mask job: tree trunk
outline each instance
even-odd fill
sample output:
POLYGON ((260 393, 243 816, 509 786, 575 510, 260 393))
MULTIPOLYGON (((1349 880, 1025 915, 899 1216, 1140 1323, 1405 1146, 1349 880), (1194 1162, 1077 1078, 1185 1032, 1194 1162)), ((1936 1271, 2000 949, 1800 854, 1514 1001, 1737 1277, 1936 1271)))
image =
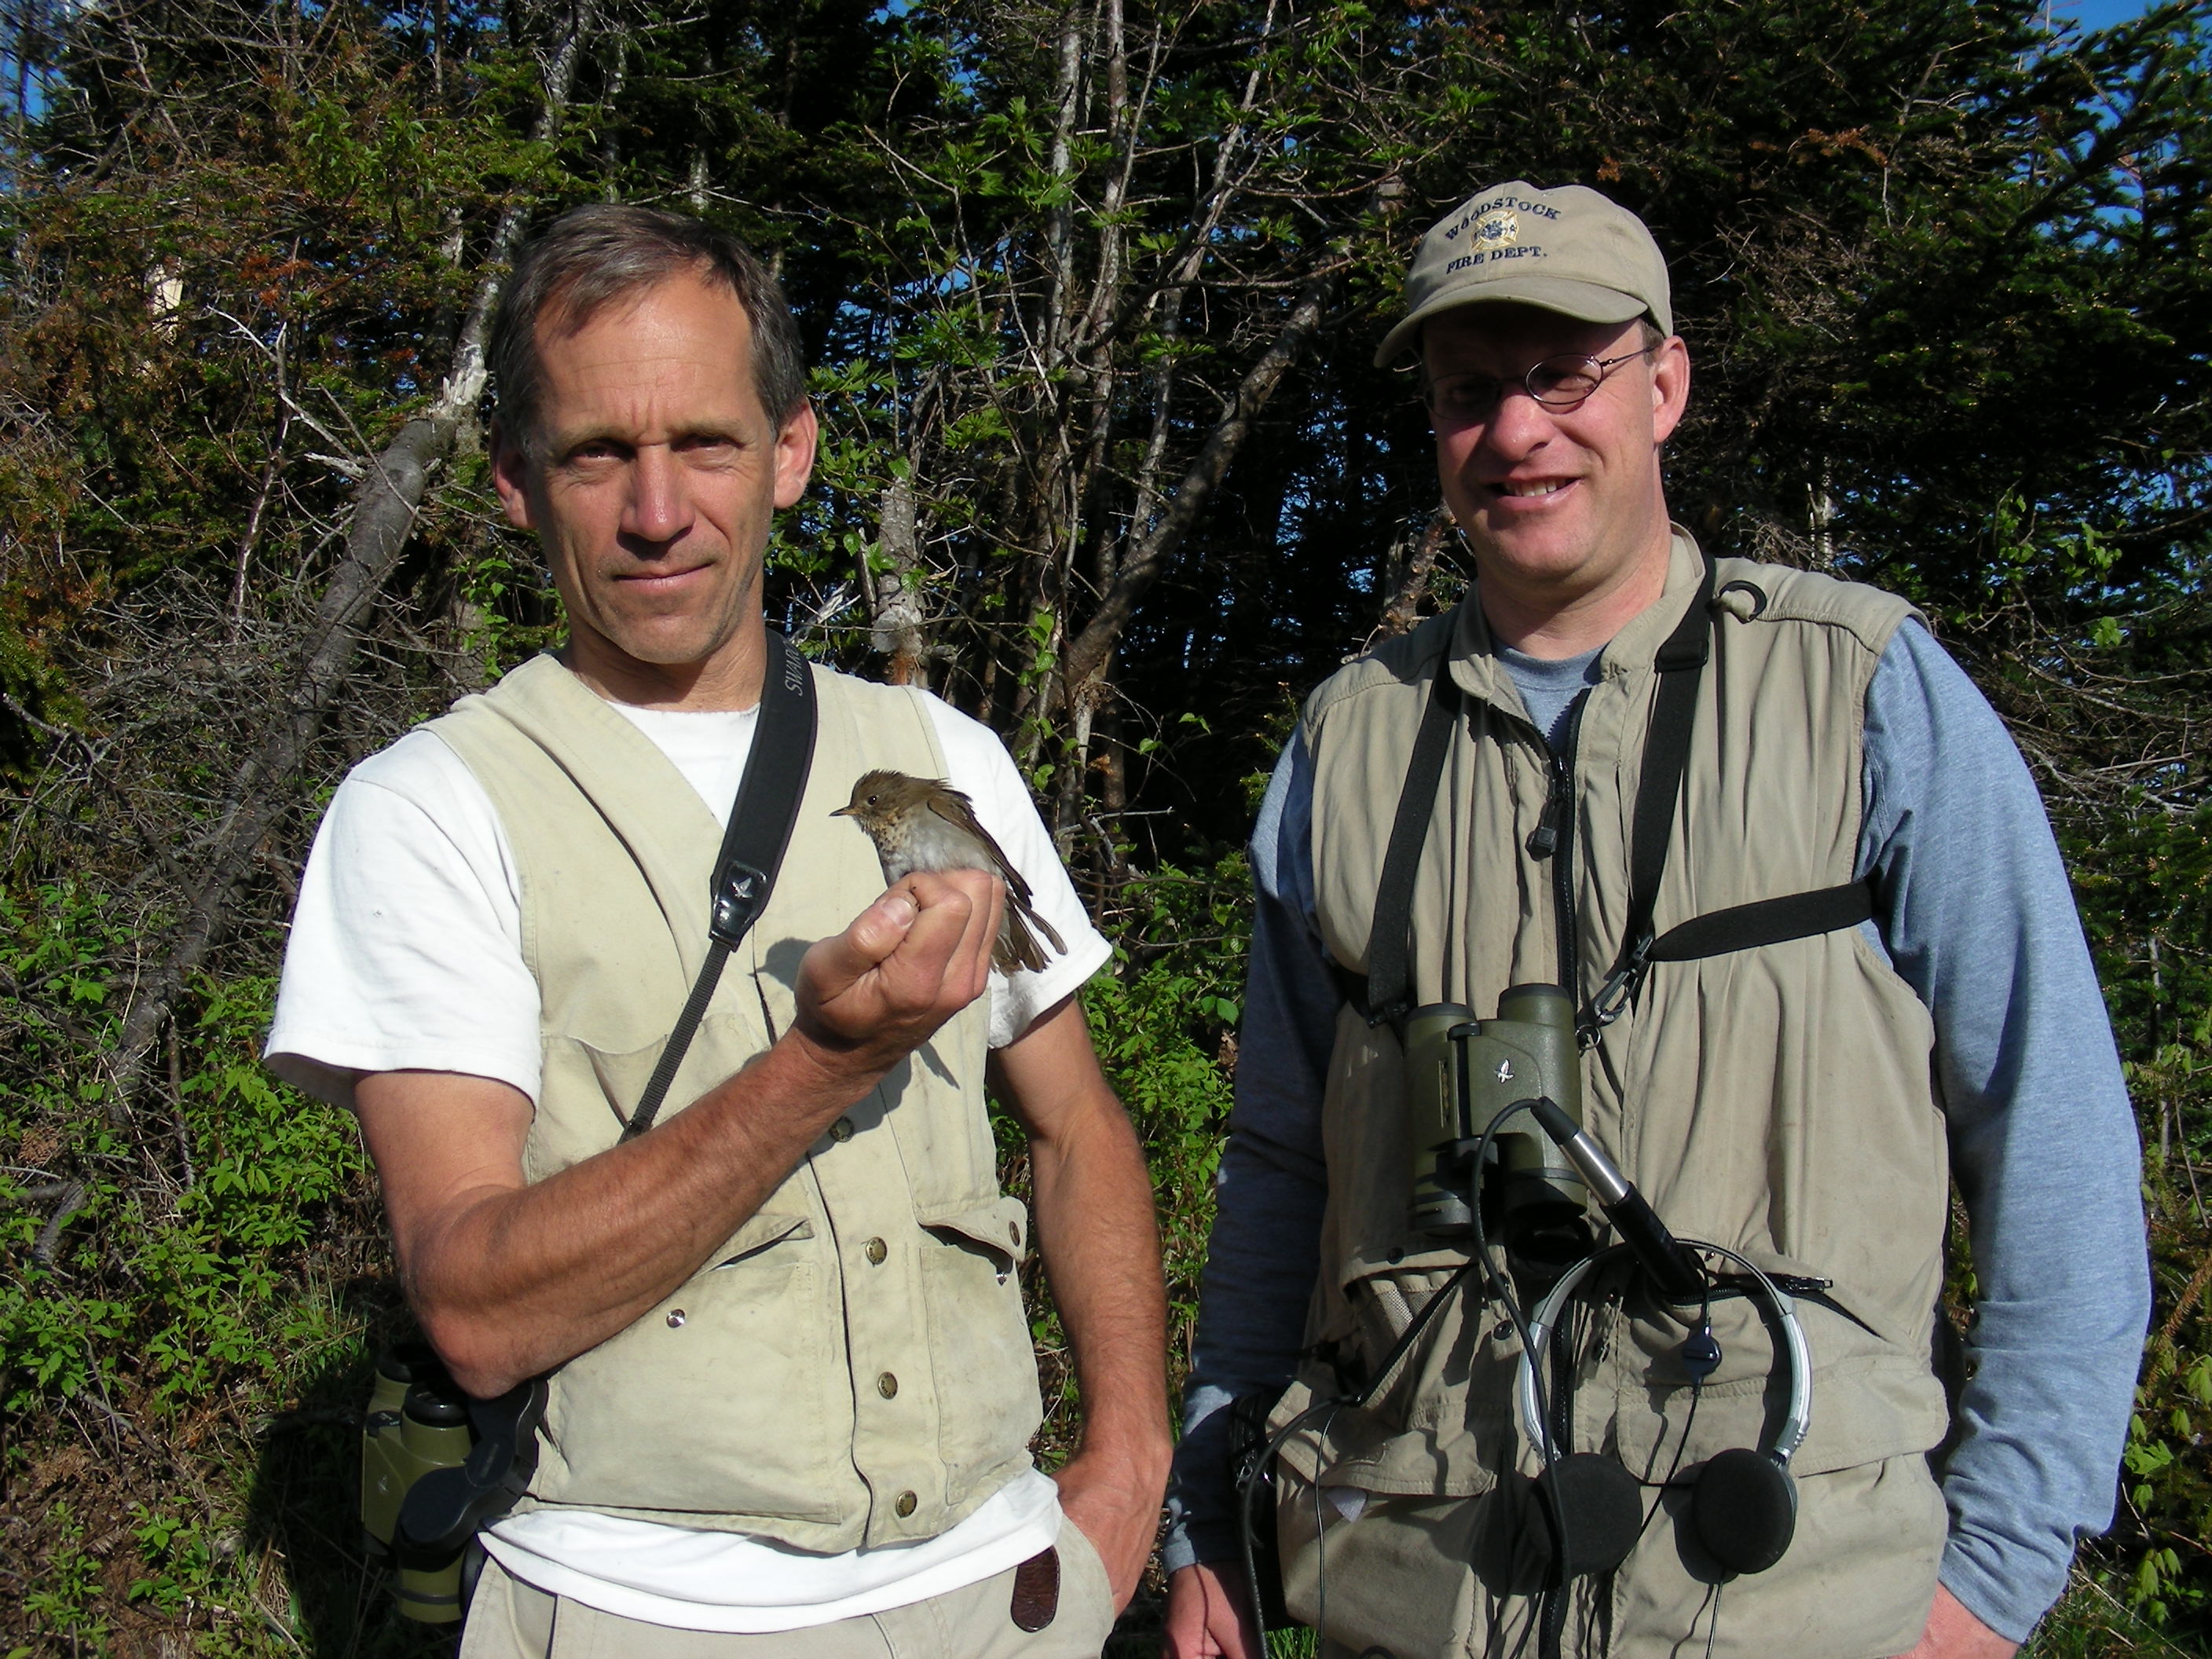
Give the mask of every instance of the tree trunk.
POLYGON ((1086 625, 1067 646, 1062 665, 1066 695, 1073 705, 1100 678, 1142 595, 1150 588, 1207 504, 1283 376, 1316 330, 1343 265, 1333 261, 1304 284, 1278 337, 1242 380, 1229 410, 1217 423, 1185 474, 1160 520, 1122 561, 1086 625))
MULTIPOLYGON (((307 649, 281 714, 259 746, 234 773, 184 916, 165 959, 143 986, 108 1060, 111 1116, 126 1116, 155 1038, 168 1020, 187 981, 220 937, 268 834, 293 806, 292 780, 313 749, 327 711, 351 672, 361 641, 362 623, 405 550, 431 476, 450 457, 461 427, 475 416, 488 381, 487 346, 489 326, 512 261, 535 203, 525 198, 503 210, 440 396, 428 412, 409 422, 368 467, 359 485, 342 556, 317 606, 307 649)), ((567 34, 544 67, 544 104, 533 137, 549 144, 558 134, 594 11, 587 0, 570 13, 567 34)))
POLYGON ((1431 514, 1402 563, 1393 558, 1383 585, 1386 596, 1370 644, 1409 633, 1419 620, 1419 605, 1427 592, 1443 542, 1453 522, 1449 511, 1440 507, 1431 514))
POLYGON ((894 476, 883 492, 878 538, 882 568, 870 568, 864 551, 861 574, 872 612, 871 647, 887 658, 887 683, 927 687, 921 596, 924 584, 919 553, 917 507, 910 471, 903 476, 894 476))

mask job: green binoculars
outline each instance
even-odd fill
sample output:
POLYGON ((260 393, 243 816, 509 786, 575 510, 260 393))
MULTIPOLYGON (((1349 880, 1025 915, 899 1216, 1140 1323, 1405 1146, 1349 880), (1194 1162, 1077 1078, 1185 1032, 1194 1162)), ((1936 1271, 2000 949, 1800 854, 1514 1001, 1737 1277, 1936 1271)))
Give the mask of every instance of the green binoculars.
POLYGON ((467 1401, 427 1345, 406 1342, 380 1353, 362 1433, 361 1518, 371 1559, 397 1562, 396 1593, 402 1616, 430 1624, 457 1624, 463 1615, 463 1545, 447 1561, 410 1565, 413 1552, 402 1556, 398 1547, 398 1520, 406 1493, 420 1478, 435 1469, 465 1466, 475 1443, 467 1401))
POLYGON ((1473 1167, 1482 1133, 1504 1109, 1519 1101, 1547 1098, 1579 1122, 1583 1095, 1573 1004, 1564 989, 1532 983, 1509 988, 1500 995, 1496 1018, 1481 1021, 1464 1005, 1444 1003, 1422 1006, 1407 1016, 1404 1027, 1408 1146, 1413 1180, 1409 1220, 1412 1231, 1441 1241, 1461 1239, 1473 1231, 1476 1205, 1484 1205, 1484 1225, 1501 1236, 1527 1235, 1573 1224, 1586 1206, 1585 1187, 1576 1169, 1526 1113, 1506 1121, 1493 1136, 1490 1168, 1473 1167))
POLYGON ((465 1614, 477 1560, 471 1548, 478 1527, 506 1511, 524 1492, 535 1464, 538 1431, 550 1393, 544 1377, 530 1378, 493 1400, 464 1395, 430 1349, 420 1343, 402 1343, 380 1353, 363 1430, 361 1517, 370 1556, 396 1565, 396 1594, 403 1616, 428 1624, 457 1624, 465 1614))

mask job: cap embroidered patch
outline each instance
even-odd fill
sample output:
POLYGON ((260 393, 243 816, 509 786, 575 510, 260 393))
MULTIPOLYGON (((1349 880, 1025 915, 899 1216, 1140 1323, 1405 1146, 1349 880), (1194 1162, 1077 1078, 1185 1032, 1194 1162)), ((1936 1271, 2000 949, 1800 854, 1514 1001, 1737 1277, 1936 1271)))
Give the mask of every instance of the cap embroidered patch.
POLYGON ((1376 366, 1386 366, 1418 343, 1422 321, 1444 309, 1484 302, 1530 305, 1592 323, 1625 323, 1644 314, 1665 334, 1673 331, 1669 283, 1663 257, 1646 227, 1632 213, 1596 191, 1574 185, 1544 190, 1516 179, 1470 197, 1429 230, 1416 252, 1405 283, 1403 309, 1376 353, 1376 366))

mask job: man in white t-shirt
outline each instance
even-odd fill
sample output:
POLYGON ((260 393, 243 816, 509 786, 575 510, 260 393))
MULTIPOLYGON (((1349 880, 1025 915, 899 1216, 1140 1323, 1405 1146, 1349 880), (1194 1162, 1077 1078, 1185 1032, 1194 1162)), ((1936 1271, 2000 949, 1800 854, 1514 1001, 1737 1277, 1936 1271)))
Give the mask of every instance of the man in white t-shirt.
POLYGON ((539 536, 571 628, 568 646, 356 767, 331 802, 303 879, 268 1056, 274 1070, 356 1113, 380 1176, 409 1302, 456 1382, 481 1398, 544 1374, 553 1394, 529 1495, 482 1535, 489 1558, 463 1638, 471 1658, 561 1652, 685 1656, 1095 1656, 1149 1554, 1167 1464, 1164 1302, 1149 1182, 1134 1134, 1099 1071, 1073 992, 1108 958, 996 737, 931 696, 814 670, 821 729, 793 843, 767 911, 731 963, 655 1127, 618 1139, 697 965, 708 898, 667 873, 708 867, 751 747, 767 655, 760 573, 774 513, 800 499, 817 441, 793 326, 775 283, 738 243, 693 220, 638 209, 592 206, 565 215, 520 258, 493 337, 495 482, 512 521, 539 536), (992 971, 1004 889, 980 872, 909 875, 885 892, 863 833, 819 810, 884 757, 964 791, 1066 946, 1037 971, 992 971), (1073 1350, 1085 1413, 1081 1449, 1049 1480, 1027 1461, 1037 1395, 1017 1274, 1028 1218, 998 1190, 981 1078, 987 1047, 994 1090, 1028 1133, 1036 1231, 1073 1350))

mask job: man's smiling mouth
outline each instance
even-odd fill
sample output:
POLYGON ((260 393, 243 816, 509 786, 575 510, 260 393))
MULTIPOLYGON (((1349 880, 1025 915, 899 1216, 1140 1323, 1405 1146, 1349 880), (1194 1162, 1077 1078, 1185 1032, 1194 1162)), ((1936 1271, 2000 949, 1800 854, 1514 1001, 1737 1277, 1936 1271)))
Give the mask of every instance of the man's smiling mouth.
POLYGON ((1573 480, 1560 479, 1523 482, 1502 481, 1491 487, 1498 493, 1510 497, 1521 498, 1540 497, 1555 493, 1567 487, 1573 480))

